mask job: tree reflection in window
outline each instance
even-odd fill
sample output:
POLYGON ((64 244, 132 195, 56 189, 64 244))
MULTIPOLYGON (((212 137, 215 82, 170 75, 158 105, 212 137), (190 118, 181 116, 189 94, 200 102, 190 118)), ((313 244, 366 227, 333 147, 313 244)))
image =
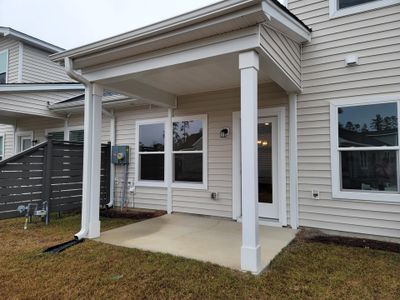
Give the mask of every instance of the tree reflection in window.
POLYGON ((361 147, 394 146, 398 145, 398 128, 397 107, 397 103, 385 103, 383 104, 363 105, 347 107, 342 107, 338 109, 339 117, 339 147, 361 147))

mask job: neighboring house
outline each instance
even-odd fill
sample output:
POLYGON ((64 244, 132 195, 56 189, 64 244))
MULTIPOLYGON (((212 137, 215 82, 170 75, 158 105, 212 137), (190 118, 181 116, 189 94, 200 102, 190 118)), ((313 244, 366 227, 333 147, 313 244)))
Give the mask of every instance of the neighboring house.
MULTIPOLYGON (((305 0, 289 1, 288 9, 273 0, 227 0, 162 22, 94 43, 52 55, 51 60, 64 65, 73 78, 86 85, 85 142, 89 150, 85 155, 84 182, 85 187, 82 230, 76 236, 93 238, 99 236, 98 201, 98 144, 107 139, 118 145, 129 145, 131 150, 128 178, 134 192, 129 193, 128 206, 223 217, 241 221, 243 226, 242 269, 258 272, 261 265, 257 227, 259 223, 297 228, 301 226, 390 237, 400 237, 400 206, 398 117, 400 104, 400 46, 399 29, 400 9, 399 0, 352 1, 346 0, 305 0), (128 96, 112 95, 103 97, 103 89, 128 96), (102 122, 102 97, 105 117, 102 122)), ((74 99, 50 105, 50 113, 83 113, 84 95, 74 99)), ((117 178, 123 177, 124 167, 116 167, 117 178)))
POLYGON ((59 131, 70 131, 71 138, 75 135, 78 140, 82 140, 83 119, 81 115, 70 115, 70 128, 66 128, 67 122, 66 115, 53 113, 47 108, 51 104, 65 100, 83 93, 83 86, 75 81, 68 77, 64 69, 50 60, 48 56, 63 49, 7 27, 0 27, 0 139, 0 159, 4 159, 30 147, 34 144, 42 142, 46 139, 47 130, 55 128, 59 131))

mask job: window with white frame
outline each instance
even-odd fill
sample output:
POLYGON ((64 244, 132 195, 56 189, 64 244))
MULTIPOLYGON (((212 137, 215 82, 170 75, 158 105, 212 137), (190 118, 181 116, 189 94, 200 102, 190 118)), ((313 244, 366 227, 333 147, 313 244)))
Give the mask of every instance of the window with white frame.
POLYGON ((70 130, 69 133, 69 141, 76 142, 84 142, 84 130, 82 129, 78 129, 80 130, 70 130))
POLYGON ((197 116, 193 117, 175 118, 172 125, 173 130, 172 134, 173 140, 173 174, 172 178, 174 183, 206 184, 206 127, 206 116, 197 116))
POLYGON ((7 78, 8 60, 8 51, 6 50, 4 51, 0 51, 0 84, 4 84, 7 83, 7 78))
POLYGON ((137 159, 138 166, 137 179, 140 181, 164 181, 165 159, 165 123, 160 121, 161 122, 147 123, 139 123, 137 128, 138 132, 138 148, 137 146, 138 154, 137 159))
POLYGON ((354 14, 383 7, 400 3, 400 0, 330 0, 330 17, 337 17, 354 14))
POLYGON ((47 135, 48 135, 48 138, 56 141, 64 141, 64 131, 49 131, 47 135))
POLYGON ((0 160, 3 160, 4 158, 5 141, 4 135, 2 134, 0 134, 0 160))
POLYGON ((332 147, 333 190, 336 197, 346 197, 351 196, 352 199, 382 200, 388 197, 393 199, 393 194, 398 197, 399 189, 399 135, 398 131, 399 117, 399 101, 386 101, 372 102, 368 103, 362 103, 338 104, 333 106, 333 118, 331 126, 333 126, 332 147))

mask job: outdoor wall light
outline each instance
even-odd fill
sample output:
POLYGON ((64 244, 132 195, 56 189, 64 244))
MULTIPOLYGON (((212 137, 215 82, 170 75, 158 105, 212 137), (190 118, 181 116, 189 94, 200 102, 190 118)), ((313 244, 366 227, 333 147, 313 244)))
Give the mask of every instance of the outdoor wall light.
POLYGON ((229 132, 230 132, 229 128, 223 128, 222 130, 221 128, 220 134, 220 138, 225 138, 229 136, 229 132))

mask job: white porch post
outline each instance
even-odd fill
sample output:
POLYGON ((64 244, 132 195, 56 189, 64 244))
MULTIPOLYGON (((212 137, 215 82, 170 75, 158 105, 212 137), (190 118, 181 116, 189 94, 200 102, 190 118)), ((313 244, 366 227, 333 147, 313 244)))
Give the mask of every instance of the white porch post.
POLYGON ((242 171, 242 236, 241 259, 241 266, 242 270, 257 273, 261 271, 261 254, 259 242, 258 215, 258 158, 257 147, 258 89, 258 78, 259 60, 258 53, 254 51, 249 51, 239 54, 239 66, 241 77, 241 149, 242 171))
POLYGON ((100 236, 99 204, 100 200, 100 176, 101 154, 101 139, 102 117, 102 100, 103 90, 101 86, 94 84, 86 87, 85 92, 84 132, 84 148, 83 181, 82 212, 82 230, 76 235, 80 238, 95 238, 100 236))
POLYGON ((289 116, 290 120, 289 129, 289 150, 290 172, 290 222, 293 229, 298 229, 298 178, 297 155, 297 94, 291 93, 289 96, 289 116))

